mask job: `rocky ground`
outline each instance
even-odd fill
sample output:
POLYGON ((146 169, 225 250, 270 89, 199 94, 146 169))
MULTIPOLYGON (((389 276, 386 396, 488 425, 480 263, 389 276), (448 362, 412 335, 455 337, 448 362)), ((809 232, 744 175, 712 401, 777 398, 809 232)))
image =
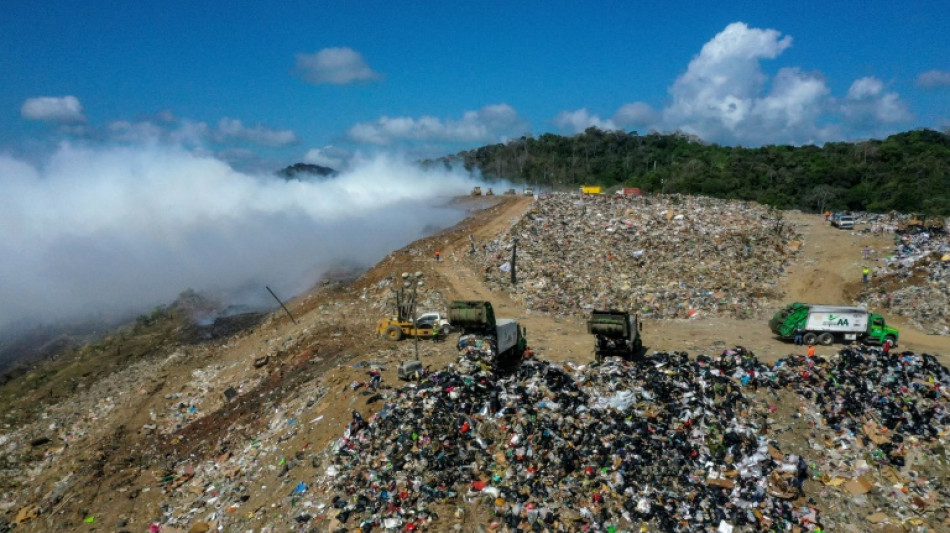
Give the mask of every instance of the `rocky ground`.
POLYGON ((852 302, 866 289, 859 280, 864 246, 883 257, 893 245, 893 235, 834 230, 819 216, 691 199, 656 199, 650 205, 605 205, 589 227, 572 230, 579 198, 555 198, 555 206, 522 198, 497 198, 497 204, 472 203, 473 216, 457 227, 394 252, 354 282, 324 284, 288 304, 296 323, 281 312, 232 337, 183 343, 173 329, 151 331, 155 347, 105 371, 96 362, 120 354, 135 332, 119 332, 58 366, 44 366, 0 390, 4 409, 0 442, 0 531, 476 531, 641 531, 814 530, 820 524, 828 531, 950 531, 945 510, 950 499, 943 369, 950 340, 920 331, 900 317, 884 314, 901 329, 906 359, 883 361, 875 350, 841 353, 825 347, 809 362, 800 349, 772 337, 764 321, 787 301, 852 302), (427 309, 441 310, 454 298, 492 300, 497 315, 519 319, 537 358, 514 375, 481 374, 460 363, 454 341, 388 342, 375 336, 375 321, 389 311, 392 288, 402 284, 402 273, 420 273, 419 297, 427 309), (642 365, 591 365, 593 343, 582 322, 586 308, 625 286, 650 288, 616 305, 654 304, 644 315, 644 338, 652 358, 642 365), (510 236, 537 233, 552 223, 572 241, 524 248, 522 288, 507 288, 498 272, 510 236), (396 365, 417 357, 432 369, 432 380, 409 384, 396 379, 396 365), (573 256, 571 243, 603 232, 606 251, 573 256), (593 296, 579 305, 539 292, 545 287, 567 289, 593 296), (651 257, 674 257, 683 245, 682 271, 650 264, 651 257), (374 392, 367 387, 371 368, 382 371, 382 387, 374 392), (807 467, 801 493, 795 488, 799 456, 807 467), (642 245, 627 227, 647 227, 650 240, 642 245), (581 266, 568 285, 555 276, 581 266), (707 213, 729 213, 710 222, 707 213), (742 269, 766 264, 764 272, 742 269), (353 424, 356 410, 365 423, 353 424))

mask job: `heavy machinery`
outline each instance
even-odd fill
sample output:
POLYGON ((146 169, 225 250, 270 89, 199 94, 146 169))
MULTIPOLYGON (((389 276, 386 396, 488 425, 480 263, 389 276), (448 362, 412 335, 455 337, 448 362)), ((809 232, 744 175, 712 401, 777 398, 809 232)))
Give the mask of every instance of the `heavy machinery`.
POLYGON ((506 190, 505 195, 516 195, 516 189, 512 188, 510 188, 506 190))
POLYGON ((471 193, 471 196, 480 196, 482 195, 482 191, 480 186, 475 186, 477 187, 474 187, 471 193))
POLYGON ((601 361, 608 356, 619 356, 629 360, 639 356, 643 348, 641 336, 642 326, 636 315, 621 310, 593 310, 587 323, 588 333, 595 335, 595 356, 597 361, 601 361))
POLYGON ((817 344, 830 345, 836 341, 854 341, 881 344, 890 339, 892 345, 896 346, 899 336, 898 330, 886 324, 883 316, 873 313, 862 307, 836 306, 804 304, 796 302, 788 305, 773 316, 769 323, 772 332, 784 339, 794 339, 797 330, 801 330, 803 344, 817 344))
POLYGON ((491 303, 487 301, 452 301, 449 307, 448 318, 454 329, 460 331, 460 350, 462 346, 462 339, 467 336, 475 336, 477 341, 489 342, 500 366, 509 366, 516 365, 522 358, 527 347, 526 332, 514 319, 496 318, 491 303))
POLYGON ((603 193, 603 187, 599 185, 580 185, 580 192, 585 195, 588 194, 597 195, 603 193))
POLYGON ((523 191, 523 195, 526 196, 534 196, 534 192, 532 187, 525 187, 523 191))
POLYGON ((415 312, 415 292, 407 294, 405 288, 394 291, 395 307, 396 311, 395 315, 379 319, 376 330, 377 335, 383 336, 393 341, 398 341, 406 337, 430 338, 434 340, 444 338, 445 334, 437 326, 439 322, 420 318, 416 321, 411 318, 415 312))
POLYGON ((485 194, 487 196, 494 196, 494 192, 493 192, 492 188, 488 188, 485 194))
POLYGON ((943 217, 932 215, 931 216, 914 214, 910 214, 908 219, 899 221, 897 231, 900 233, 918 233, 922 232, 937 233, 944 233, 946 230, 946 222, 943 217))

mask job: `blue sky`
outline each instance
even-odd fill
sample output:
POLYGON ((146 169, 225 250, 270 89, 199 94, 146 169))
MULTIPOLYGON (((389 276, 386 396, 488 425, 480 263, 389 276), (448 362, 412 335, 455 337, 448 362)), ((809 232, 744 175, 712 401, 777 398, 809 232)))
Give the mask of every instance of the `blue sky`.
POLYGON ((265 170, 303 160, 342 167, 355 154, 394 149, 414 157, 440 155, 531 133, 573 134, 591 125, 644 132, 683 130, 721 144, 817 143, 875 137, 919 127, 950 127, 950 16, 945 2, 604 2, 278 2, 265 7, 258 2, 114 2, 13 0, 4 4, 0 32, 0 151, 35 160, 62 141, 89 144, 162 142, 209 153, 239 168, 265 170))
POLYGON ((264 285, 290 296, 312 286, 329 267, 372 265, 393 249, 455 222, 465 213, 448 202, 480 182, 464 172, 420 168, 410 162, 546 131, 570 136, 589 128, 692 133, 708 141, 731 145, 798 144, 880 137, 918 127, 950 128, 950 19, 944 2, 728 2, 722 7, 710 2, 275 2, 134 1, 130 2, 7 0, 0 11, 0 260, 0 327, 16 322, 144 311, 172 300, 185 288, 224 294, 230 302, 270 301, 264 285), (302 161, 333 167, 342 173, 328 183, 274 180, 272 171, 302 161))

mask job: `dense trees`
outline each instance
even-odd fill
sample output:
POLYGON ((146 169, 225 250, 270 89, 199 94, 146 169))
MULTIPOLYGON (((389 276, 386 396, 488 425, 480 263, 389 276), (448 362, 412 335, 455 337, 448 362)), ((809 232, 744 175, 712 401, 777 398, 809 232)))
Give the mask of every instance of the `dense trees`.
POLYGON ((479 169, 487 179, 503 179, 558 189, 574 189, 580 184, 639 187, 650 192, 687 193, 758 201, 782 208, 796 208, 811 211, 852 209, 882 212, 892 210, 950 215, 950 134, 925 129, 910 131, 879 140, 828 143, 823 146, 765 146, 758 148, 729 147, 710 144, 688 135, 605 131, 590 127, 582 134, 568 137, 546 134, 478 148, 440 159, 441 164, 460 164, 469 169, 479 169))

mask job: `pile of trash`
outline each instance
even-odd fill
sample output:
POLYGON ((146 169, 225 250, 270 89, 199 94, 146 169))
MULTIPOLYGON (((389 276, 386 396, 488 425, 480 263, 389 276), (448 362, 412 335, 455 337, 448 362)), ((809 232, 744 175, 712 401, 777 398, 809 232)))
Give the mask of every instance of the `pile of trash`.
POLYGON ((873 268, 873 277, 876 283, 862 295, 862 301, 871 307, 882 308, 910 319, 915 326, 928 334, 950 335, 950 235, 923 233, 896 236, 893 253, 882 259, 882 264, 873 268))
POLYGON ((574 368, 531 359, 505 375, 470 366, 465 373, 452 366, 398 390, 381 411, 366 421, 357 412, 344 435, 333 444, 322 484, 341 531, 422 530, 440 523, 465 515, 465 503, 481 510, 491 531, 791 531, 816 531, 865 519, 860 509, 842 498, 855 487, 865 499, 876 486, 872 474, 886 467, 903 491, 901 498, 882 495, 871 503, 883 516, 878 523, 940 524, 934 512, 950 504, 950 494, 936 490, 920 472, 908 471, 911 453, 946 460, 937 452, 947 445, 948 413, 944 389, 950 385, 950 373, 931 356, 908 353, 886 357, 876 348, 849 348, 830 358, 790 357, 768 366, 739 346, 720 355, 691 358, 686 353, 655 353, 633 363, 610 357, 603 364, 574 368), (807 445, 785 446, 786 437, 773 418, 783 394, 793 394, 801 402, 799 415, 812 425, 807 445), (818 510, 821 506, 840 509, 832 520, 818 510))
POLYGON ((576 194, 559 193, 544 196, 535 203, 535 208, 500 239, 479 245, 472 256, 484 271, 489 284, 523 299, 527 308, 565 315, 583 314, 593 308, 607 307, 637 310, 642 316, 660 318, 695 318, 703 316, 757 317, 793 253, 801 248, 793 229, 775 210, 757 204, 677 195, 649 197, 580 196, 576 194), (510 279, 513 242, 517 241, 514 265, 518 285, 512 287, 510 279))

